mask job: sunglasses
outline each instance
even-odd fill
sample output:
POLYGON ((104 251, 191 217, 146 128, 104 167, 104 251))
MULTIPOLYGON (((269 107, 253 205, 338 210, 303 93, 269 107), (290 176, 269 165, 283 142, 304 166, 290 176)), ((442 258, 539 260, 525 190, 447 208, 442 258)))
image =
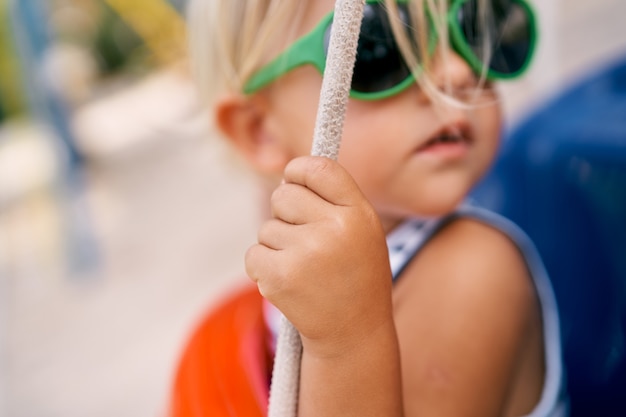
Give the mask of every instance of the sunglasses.
MULTIPOLYGON (((464 59, 473 71, 491 81, 516 78, 526 71, 534 54, 537 37, 536 19, 533 10, 525 0, 491 0, 490 15, 486 29, 479 17, 478 0, 453 0, 447 17, 450 42, 456 53, 464 59), (489 50, 489 58, 486 67, 481 56, 489 50)), ((393 96, 405 90, 415 83, 413 72, 409 69, 395 40, 383 0, 367 0, 358 43, 350 97, 361 100, 377 100, 393 96)), ((312 65, 323 75, 325 67, 330 35, 334 12, 330 12, 312 31, 298 39, 285 51, 254 74, 244 86, 244 94, 252 94, 271 83, 286 73, 302 65, 312 65)), ((398 15, 411 39, 413 38, 408 9, 407 0, 398 0, 398 15)), ((436 44, 436 33, 430 36, 429 45, 432 53, 436 44)))

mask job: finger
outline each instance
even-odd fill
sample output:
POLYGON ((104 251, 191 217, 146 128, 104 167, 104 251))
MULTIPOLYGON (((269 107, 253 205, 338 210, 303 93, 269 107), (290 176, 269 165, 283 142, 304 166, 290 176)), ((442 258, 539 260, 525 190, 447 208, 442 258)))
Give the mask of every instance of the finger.
POLYGON ((305 186, 327 201, 335 205, 346 206, 351 206, 362 196, 357 185, 348 172, 338 163, 328 158, 322 157, 307 156, 294 159, 287 166, 284 173, 284 179, 286 183, 293 183, 305 186))
POLYGON ((262 224, 258 232, 258 243, 271 249, 279 251, 285 249, 294 242, 294 237, 297 232, 297 226, 278 219, 271 219, 262 224))
POLYGON ((275 262, 273 260, 277 251, 274 250, 262 244, 256 244, 249 248, 245 255, 245 267, 248 277, 253 281, 257 283, 264 277, 268 276, 274 266, 275 262))
POLYGON ((320 219, 327 210, 331 208, 328 202, 311 190, 304 186, 293 183, 286 183, 279 186, 272 195, 271 202, 272 215, 276 218, 288 223, 295 225, 301 225, 315 222, 320 219))
POLYGON ((283 286, 283 282, 286 275, 282 273, 284 260, 280 251, 274 250, 258 243, 247 250, 245 260, 246 272, 249 278, 255 282, 261 295, 266 298, 272 301, 272 296, 276 294, 278 289, 283 286))

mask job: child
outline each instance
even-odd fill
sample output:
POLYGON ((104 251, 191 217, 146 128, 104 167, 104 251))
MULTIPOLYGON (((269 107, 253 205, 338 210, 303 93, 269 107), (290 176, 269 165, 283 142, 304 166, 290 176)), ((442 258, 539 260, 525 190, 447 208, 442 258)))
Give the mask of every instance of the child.
POLYGON ((216 126, 239 153, 274 189, 270 199, 271 215, 258 232, 258 243, 245 254, 246 271, 257 287, 238 294, 208 315, 188 345, 177 378, 171 414, 178 416, 258 416, 265 415, 276 325, 276 307, 299 329, 303 343, 298 415, 302 416, 567 416, 561 366, 558 316, 549 282, 531 243, 516 226, 491 213, 464 203, 469 191, 491 165, 497 150, 501 125, 500 106, 491 81, 521 75, 531 60, 535 39, 534 18, 525 0, 461 0, 367 1, 338 163, 309 156, 334 0, 193 0, 190 12, 193 51, 201 89, 210 98, 216 126))

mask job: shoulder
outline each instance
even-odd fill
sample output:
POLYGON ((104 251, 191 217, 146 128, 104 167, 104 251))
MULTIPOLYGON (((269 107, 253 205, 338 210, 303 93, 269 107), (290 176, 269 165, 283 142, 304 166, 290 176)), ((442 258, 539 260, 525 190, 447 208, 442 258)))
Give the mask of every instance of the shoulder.
POLYGON ((478 415, 498 415, 506 401, 530 335, 533 331, 539 312, 539 306, 532 281, 522 255, 513 241, 499 230, 479 221, 466 218, 459 218, 449 223, 435 234, 406 269, 394 290, 394 311, 403 364, 403 378, 412 399, 416 392, 425 392, 412 406, 410 400, 406 407, 423 410, 430 405, 441 415, 461 415, 463 406, 472 407, 478 415), (459 403, 443 413, 437 404, 445 397, 459 398, 459 403), (483 392, 492 392, 490 397, 479 397, 483 392))
POLYGON ((520 307, 533 301, 535 297, 534 285, 524 258, 517 245, 507 234, 490 225, 471 218, 460 217, 442 227, 429 241, 411 263, 398 283, 398 288, 402 293, 402 287, 417 287, 421 289, 444 290, 448 297, 459 297, 463 302, 471 303, 473 299, 483 304, 487 302, 494 307, 520 307))
POLYGON ((495 332, 498 325, 504 331, 513 332, 523 327, 536 313, 539 309, 534 283, 521 252, 508 235, 490 225, 471 218, 462 217, 449 222, 432 237, 406 269, 396 286, 394 296, 394 307, 400 317, 405 310, 408 317, 413 317, 417 310, 427 309, 429 314, 437 314, 439 323, 464 317, 475 319, 464 324, 468 327, 479 326, 483 329, 491 325, 495 332))

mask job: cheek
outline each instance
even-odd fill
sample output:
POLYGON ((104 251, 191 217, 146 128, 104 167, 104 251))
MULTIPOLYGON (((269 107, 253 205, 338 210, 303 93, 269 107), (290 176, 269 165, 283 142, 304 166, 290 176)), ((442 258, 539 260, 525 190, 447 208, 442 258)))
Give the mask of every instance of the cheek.
POLYGON ((480 155, 478 160, 482 166, 481 175, 489 168, 497 154, 499 148, 502 126, 502 115, 499 105, 493 105, 479 110, 476 115, 476 134, 479 141, 480 155))
POLYGON ((339 161, 354 178, 363 191, 367 193, 369 188, 376 187, 377 183, 387 176, 387 170, 388 161, 393 160, 393 147, 389 139, 395 134, 389 130, 389 124, 385 123, 380 127, 376 120, 369 119, 365 122, 351 122, 359 119, 347 117, 340 150, 339 161))
POLYGON ((491 94, 486 94, 490 104, 483 107, 479 107, 474 111, 477 115, 479 123, 479 126, 487 136, 491 146, 497 149, 499 142, 502 126, 502 117, 503 117, 500 99, 495 90, 491 90, 491 94))
POLYGON ((321 85, 321 78, 315 69, 309 66, 305 66, 288 73, 272 86, 270 97, 271 112, 276 123, 275 130, 283 146, 291 151, 292 157, 309 155, 311 151, 314 130, 317 114, 317 110, 321 85))

